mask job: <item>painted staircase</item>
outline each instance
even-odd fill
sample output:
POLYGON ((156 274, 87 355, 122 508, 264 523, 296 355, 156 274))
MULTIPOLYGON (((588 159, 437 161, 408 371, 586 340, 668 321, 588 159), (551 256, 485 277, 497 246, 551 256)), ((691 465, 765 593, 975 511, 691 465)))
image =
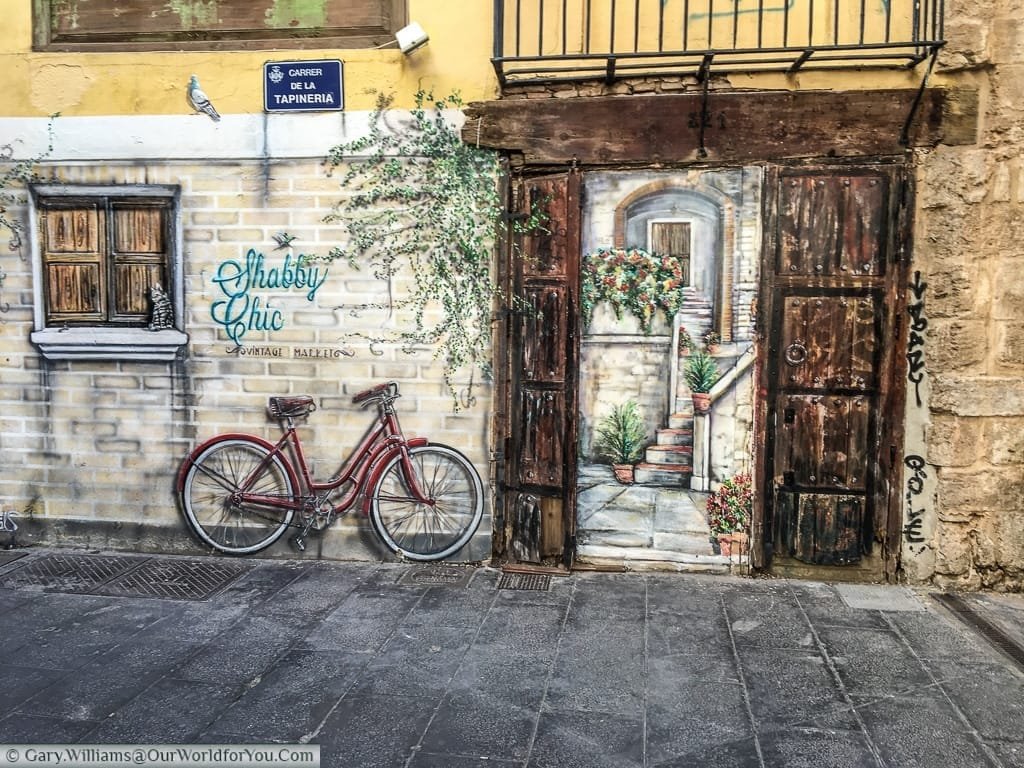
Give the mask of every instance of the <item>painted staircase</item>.
MULTIPOLYGON (((682 487, 689 487, 693 469, 693 409, 689 390, 680 371, 677 377, 676 391, 672 393, 672 411, 667 428, 657 429, 655 443, 645 448, 644 461, 634 467, 634 482, 643 485, 682 487)), ((677 316, 678 325, 686 330, 695 344, 699 344, 705 332, 713 326, 713 304, 699 291, 691 287, 683 288, 685 296, 684 303, 677 316)), ((676 365, 681 364, 677 357, 676 365)))

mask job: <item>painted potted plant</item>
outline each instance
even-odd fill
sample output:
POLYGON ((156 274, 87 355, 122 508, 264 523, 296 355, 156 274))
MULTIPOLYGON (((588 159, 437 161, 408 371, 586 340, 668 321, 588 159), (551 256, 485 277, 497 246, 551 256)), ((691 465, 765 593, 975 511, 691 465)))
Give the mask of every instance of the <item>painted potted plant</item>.
POLYGON ((752 513, 753 494, 750 474, 739 473, 724 481, 715 492, 708 497, 706 506, 709 526, 713 540, 717 540, 721 554, 727 556, 742 555, 747 552, 749 526, 752 513))
POLYGON ((689 355, 695 348, 695 343, 685 327, 680 326, 678 332, 677 352, 679 357, 683 357, 689 355))
POLYGON ((683 375, 690 390, 695 412, 700 413, 707 413, 710 408, 710 390, 719 377, 719 371, 716 361, 704 350, 698 350, 687 358, 683 375))
POLYGON ((633 480, 633 466, 641 454, 646 438, 646 433, 637 403, 633 400, 614 406, 612 411, 599 422, 596 432, 596 448, 611 459, 616 479, 622 484, 631 484, 633 480))
POLYGON ((719 333, 713 329, 708 329, 702 336, 703 347, 710 355, 716 352, 721 341, 721 337, 719 333))

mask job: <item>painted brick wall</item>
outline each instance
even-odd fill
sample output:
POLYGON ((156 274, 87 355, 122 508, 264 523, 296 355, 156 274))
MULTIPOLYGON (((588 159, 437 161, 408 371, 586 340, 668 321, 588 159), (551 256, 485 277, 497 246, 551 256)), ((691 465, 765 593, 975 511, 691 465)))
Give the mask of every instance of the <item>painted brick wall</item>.
MULTIPOLYGON (((321 221, 342 196, 337 179, 328 177, 318 160, 182 162, 42 166, 42 174, 48 182, 103 184, 152 183, 180 184, 185 276, 185 329, 191 339, 180 360, 167 363, 123 361, 45 361, 31 344, 33 294, 30 254, 26 243, 0 261, 6 275, 0 291, 0 351, 3 375, 0 385, 0 505, 21 510, 24 534, 48 541, 132 549, 196 550, 175 507, 174 477, 182 458, 198 441, 223 431, 245 431, 273 439, 279 432, 265 411, 268 395, 314 394, 319 408, 301 432, 316 475, 329 476, 340 464, 343 450, 357 444, 371 416, 350 403, 352 394, 383 380, 398 380, 403 395, 398 404, 405 430, 460 449, 469 456, 487 482, 490 390, 477 373, 472 391, 475 402, 456 413, 431 350, 405 351, 391 344, 374 347, 347 334, 378 335, 403 323, 402 313, 383 310, 352 313, 353 305, 387 301, 388 285, 342 263, 312 265, 327 275, 311 301, 302 289, 254 291, 281 315, 282 330, 246 332, 241 355, 211 314, 211 306, 225 296, 213 279, 224 262, 244 260, 249 248, 265 255, 267 268, 280 267, 286 254, 324 255, 343 240, 341 229, 321 221), (277 249, 272 235, 283 230, 296 237, 291 250, 277 249)), ((343 520, 340 529, 327 533, 315 555, 364 558, 381 556, 360 518, 343 520)), ((489 556, 489 517, 468 554, 476 559, 489 556)), ((24 200, 10 212, 27 225, 24 200)), ((406 288, 400 278, 389 289, 398 297, 406 288)))

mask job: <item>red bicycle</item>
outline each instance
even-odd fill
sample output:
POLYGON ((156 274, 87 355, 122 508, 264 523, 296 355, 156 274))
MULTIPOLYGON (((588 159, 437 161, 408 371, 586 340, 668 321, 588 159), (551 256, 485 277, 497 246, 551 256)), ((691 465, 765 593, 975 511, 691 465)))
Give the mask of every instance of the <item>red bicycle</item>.
POLYGON ((254 553, 274 544, 289 527, 299 529, 292 542, 303 551, 307 534, 326 529, 336 516, 348 512, 361 498, 363 515, 369 515, 376 533, 390 550, 412 560, 438 560, 457 552, 475 533, 484 512, 482 480, 471 462, 457 450, 419 437, 405 438, 393 404, 400 395, 397 383, 390 381, 354 395, 353 403, 377 407, 377 420, 333 478, 321 483, 312 479, 294 421, 316 410, 312 396, 270 397, 268 413, 283 423, 284 434, 275 444, 252 434, 223 434, 206 441, 191 452, 179 470, 177 488, 187 523, 200 540, 222 552, 238 555, 254 553), (340 489, 342 494, 335 504, 330 498, 340 489))

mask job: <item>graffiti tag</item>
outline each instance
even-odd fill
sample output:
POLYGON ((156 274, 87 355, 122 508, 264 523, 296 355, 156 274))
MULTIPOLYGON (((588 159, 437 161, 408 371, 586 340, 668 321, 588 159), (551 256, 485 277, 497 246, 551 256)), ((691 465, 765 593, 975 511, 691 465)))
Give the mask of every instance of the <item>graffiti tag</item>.
MULTIPOLYGON (((914 454, 905 456, 904 464, 912 473, 907 477, 905 498, 906 504, 906 516, 907 522, 903 529, 903 534, 908 544, 924 544, 925 539, 922 533, 923 525, 924 508, 915 509, 915 498, 923 492, 925 480, 927 476, 924 470, 925 462, 921 456, 914 454)), ((917 551, 922 553, 926 547, 922 546, 917 551)))
POLYGON ((910 332, 908 338, 908 350, 906 355, 908 363, 908 380, 914 384, 916 403, 918 407, 923 406, 920 391, 920 385, 925 376, 925 368, 923 348, 925 340, 923 334, 929 324, 924 315, 924 293, 928 283, 921 281, 920 271, 915 271, 913 281, 910 285, 910 289, 913 295, 913 300, 909 305, 907 310, 911 318, 910 332))
POLYGON ((212 280, 226 297, 211 304, 211 316, 216 323, 223 327, 228 338, 238 346, 249 331, 280 331, 286 323, 280 310, 271 306, 268 298, 253 293, 258 290, 303 290, 308 301, 314 301, 316 293, 327 277, 327 268, 322 273, 319 266, 309 266, 306 255, 300 254, 295 258, 286 253, 280 266, 269 266, 265 256, 250 248, 243 261, 227 260, 221 264, 212 280))

